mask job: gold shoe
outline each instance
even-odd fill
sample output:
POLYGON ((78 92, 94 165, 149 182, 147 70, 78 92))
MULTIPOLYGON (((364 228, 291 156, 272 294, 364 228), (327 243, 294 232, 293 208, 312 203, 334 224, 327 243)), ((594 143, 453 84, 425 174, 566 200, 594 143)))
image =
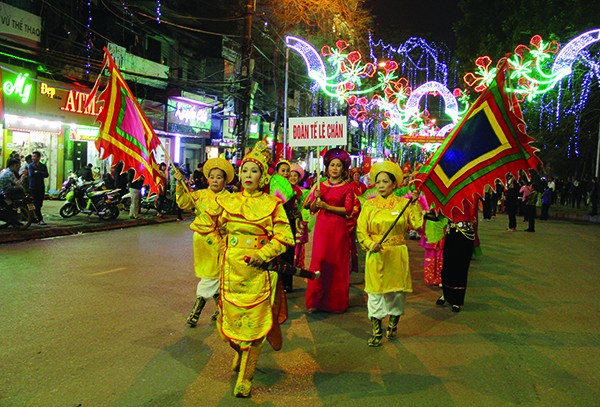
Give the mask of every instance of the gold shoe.
POLYGON ((236 383, 235 390, 234 388, 234 393, 235 397, 245 398, 250 397, 251 392, 252 388, 252 382, 249 380, 243 380, 240 382, 236 383))

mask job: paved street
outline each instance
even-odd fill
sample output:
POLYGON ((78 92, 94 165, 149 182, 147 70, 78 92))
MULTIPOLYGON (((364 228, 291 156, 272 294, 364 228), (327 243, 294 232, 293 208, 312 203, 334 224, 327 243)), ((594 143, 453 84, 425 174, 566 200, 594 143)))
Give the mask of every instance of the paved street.
POLYGON ((251 400, 237 400, 231 395, 236 375, 229 370, 233 351, 219 338, 209 318, 215 306, 209 303, 196 329, 188 328, 184 321, 194 300, 196 280, 192 273, 191 234, 184 221, 10 244, 0 245, 0 326, 0 406, 211 406, 250 405, 295 406, 377 406, 390 405, 425 406, 597 406, 600 399, 600 304, 599 299, 600 225, 538 220, 535 233, 507 232, 504 215, 495 221, 481 223, 480 233, 484 255, 473 261, 466 301, 461 314, 434 305, 440 289, 422 283, 422 250, 414 240, 409 242, 415 292, 408 299, 406 315, 400 321, 398 338, 372 350, 366 344, 370 328, 362 291, 363 274, 352 275, 351 307, 345 315, 305 314, 303 305, 304 283, 296 279, 297 290, 289 296, 290 316, 283 328, 286 343, 279 353, 265 346, 255 376, 255 388, 251 400))

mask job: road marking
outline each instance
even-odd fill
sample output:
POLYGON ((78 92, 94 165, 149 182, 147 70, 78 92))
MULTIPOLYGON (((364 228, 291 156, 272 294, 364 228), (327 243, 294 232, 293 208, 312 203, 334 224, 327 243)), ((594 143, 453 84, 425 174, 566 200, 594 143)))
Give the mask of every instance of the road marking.
POLYGON ((116 272, 124 270, 126 270, 126 268, 122 267, 123 268, 118 268, 105 271, 91 274, 91 276, 98 276, 102 275, 116 272))

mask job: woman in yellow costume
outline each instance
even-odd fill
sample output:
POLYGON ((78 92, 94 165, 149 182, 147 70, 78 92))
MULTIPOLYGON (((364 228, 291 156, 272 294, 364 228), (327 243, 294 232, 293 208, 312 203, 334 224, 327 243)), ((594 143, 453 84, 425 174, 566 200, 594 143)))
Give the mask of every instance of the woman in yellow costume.
POLYGON ((409 265, 408 251, 404 237, 409 227, 416 229, 422 226, 423 214, 420 206, 413 204, 419 195, 418 191, 413 192, 412 200, 394 195, 394 190, 402 183, 403 173, 398 165, 389 161, 373 164, 370 175, 377 188, 378 196, 364 202, 358 219, 357 230, 358 241, 366 252, 365 281, 365 291, 368 295, 368 314, 372 324, 372 335, 367 344, 372 347, 380 346, 383 337, 382 319, 389 315, 389 321, 385 336, 390 339, 395 337, 400 316, 404 314, 405 293, 413 291, 409 265), (393 223, 408 203, 408 206, 395 225, 393 223), (382 238, 391 227, 393 229, 381 244, 382 238))
MULTIPOLYGON (((193 238, 194 268, 196 276, 201 279, 197 286, 195 304, 187 319, 187 323, 192 327, 196 326, 200 315, 207 301, 213 297, 217 303, 219 287, 219 268, 222 252, 213 240, 200 233, 202 226, 202 214, 215 217, 218 206, 216 202, 216 197, 223 194, 229 194, 224 187, 234 179, 234 169, 230 162, 222 158, 211 158, 203 165, 203 172, 209 183, 209 188, 187 193, 182 182, 184 176, 177 170, 176 177, 178 181, 176 188, 176 198, 178 206, 182 209, 187 210, 195 209, 196 218, 189 228, 194 232, 193 238)), ((216 319, 218 309, 212 317, 216 319)))
POLYGON ((282 336, 279 325, 288 317, 284 294, 277 273, 259 268, 285 251, 295 243, 285 210, 278 199, 264 192, 270 178, 268 171, 270 153, 264 141, 260 141, 251 152, 244 157, 238 173, 243 192, 216 198, 218 217, 204 216, 203 221, 207 222, 204 231, 207 238, 224 245, 224 260, 221 267, 219 301, 221 312, 217 320, 220 333, 236 352, 232 368, 239 372, 234 391, 236 397, 250 397, 254 371, 261 348, 266 338, 275 350, 281 349, 282 336))

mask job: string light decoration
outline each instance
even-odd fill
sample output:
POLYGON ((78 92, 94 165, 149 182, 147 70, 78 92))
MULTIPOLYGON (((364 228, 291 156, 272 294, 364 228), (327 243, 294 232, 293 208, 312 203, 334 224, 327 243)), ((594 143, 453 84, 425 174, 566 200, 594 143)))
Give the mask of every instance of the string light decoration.
POLYGON ((92 17, 91 4, 91 0, 87 0, 86 5, 87 3, 87 15, 88 13, 86 24, 86 42, 85 46, 87 55, 85 67, 85 75, 89 75, 90 71, 91 63, 90 64, 91 56, 91 51, 93 43, 93 34, 91 29, 92 17))
POLYGON ((526 103, 536 101, 539 106, 539 126, 551 131, 558 126, 562 118, 572 116, 574 120, 574 129, 567 146, 567 157, 571 158, 580 156, 579 137, 582 112, 586 105, 593 82, 600 83, 600 52, 594 55, 586 49, 591 45, 600 41, 600 29, 594 29, 579 35, 561 48, 556 41, 546 42, 538 35, 533 36, 528 45, 518 45, 512 55, 499 60, 495 68, 490 69, 491 61, 490 57, 480 57, 476 62, 476 73, 467 73, 464 78, 466 84, 478 92, 485 90, 492 79, 492 71, 503 65, 508 75, 506 91, 514 94, 518 102, 525 102, 524 110, 528 109, 526 103), (580 84, 575 84, 572 75, 574 63, 579 63, 585 71, 580 84), (567 108, 563 109, 563 98, 567 101, 567 108), (563 87, 562 80, 568 78, 567 84, 563 87), (547 94, 555 88, 556 94, 547 94))
MULTIPOLYGON (((294 37, 293 41, 286 40, 289 46, 303 56, 310 76, 324 93, 338 102, 348 104, 350 117, 363 127, 378 121, 380 130, 392 130, 396 135, 391 138, 399 141, 398 134, 404 134, 415 139, 432 134, 436 138, 444 137, 468 110, 471 104, 471 89, 474 96, 486 90, 500 69, 506 70, 507 78, 506 92, 514 94, 518 102, 540 101, 540 125, 545 117, 553 117, 550 127, 558 125, 561 117, 571 115, 575 116, 575 134, 569 145, 569 154, 579 154, 578 136, 581 110, 585 107, 593 81, 600 82, 600 53, 593 55, 585 48, 600 40, 600 28, 579 35, 560 50, 560 45, 556 41, 545 42, 540 35, 533 36, 528 45, 518 45, 512 54, 500 59, 495 65, 489 56, 479 57, 475 62, 476 69, 462 77, 467 89, 456 88, 451 93, 447 87, 451 74, 448 70, 449 53, 445 53, 421 39, 412 38, 397 48, 369 39, 371 62, 365 60, 360 52, 350 50, 347 41, 337 41, 335 47, 325 46, 321 49, 321 56, 309 43, 294 37), (436 120, 430 117, 426 100, 424 109, 420 109, 420 101, 426 95, 441 96, 439 104, 445 103, 444 112, 452 122, 439 129, 436 120), (572 79, 572 65, 576 62, 588 69, 579 89, 575 89, 572 79), (561 110, 561 99, 568 95, 570 99, 569 108, 561 110), (556 90, 557 96, 553 104, 546 95, 552 89, 556 90), (321 57, 325 58, 333 73, 329 75, 321 57), (562 86, 562 79, 568 76, 567 86, 562 86), (417 83, 424 75, 427 81, 423 84, 417 83)), ((362 136, 360 146, 368 150, 381 149, 373 143, 370 147, 362 136)))
POLYGON ((162 10, 161 12, 162 5, 160 0, 156 0, 156 20, 159 25, 161 23, 160 19, 162 15, 162 10))

